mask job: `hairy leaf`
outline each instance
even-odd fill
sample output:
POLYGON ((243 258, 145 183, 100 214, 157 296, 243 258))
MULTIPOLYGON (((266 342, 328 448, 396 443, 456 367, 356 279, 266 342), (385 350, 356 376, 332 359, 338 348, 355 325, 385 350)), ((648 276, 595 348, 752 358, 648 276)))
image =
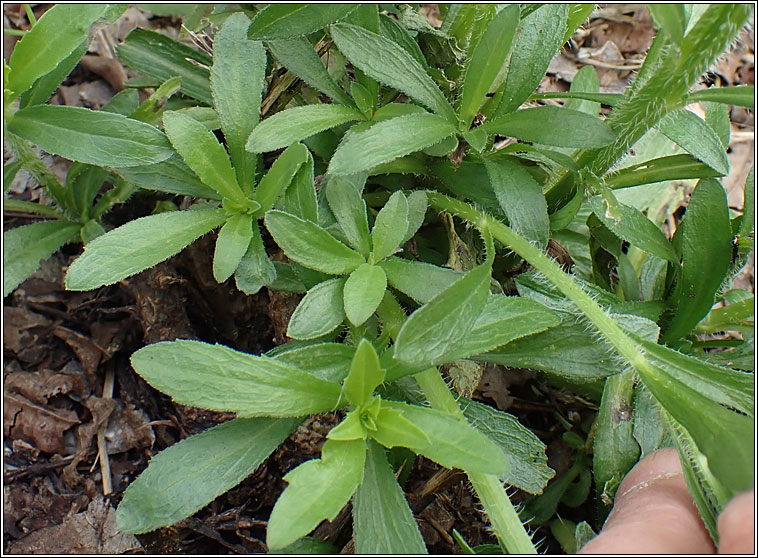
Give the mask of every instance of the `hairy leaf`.
POLYGON ((378 264, 386 273, 390 285, 409 296, 417 302, 425 304, 451 285, 463 275, 450 269, 422 262, 394 257, 389 257, 378 264))
POLYGON ((310 289, 297 306, 288 324, 287 335, 294 339, 314 339, 330 333, 342 323, 345 317, 343 294, 345 279, 337 278, 322 282, 310 289))
POLYGON ((408 220, 408 206, 407 199, 402 192, 394 192, 382 209, 378 213, 371 233, 373 261, 378 262, 391 255, 397 248, 404 238, 409 225, 408 220))
POLYGON ((252 224, 252 216, 248 214, 235 214, 228 219, 219 232, 216 244, 213 261, 213 274, 217 282, 222 283, 228 279, 236 270, 247 251, 253 237, 252 224))
POLYGON ((300 416, 334 409, 341 391, 338 384, 320 379, 283 362, 268 357, 248 355, 221 345, 212 345, 197 341, 179 340, 157 343, 144 347, 133 354, 131 360, 133 368, 150 384, 182 404, 220 411, 233 411, 242 417, 285 417, 300 416))
POLYGON ((385 374, 380 368, 376 351, 368 340, 362 339, 358 345, 352 360, 349 373, 343 384, 343 393, 354 407, 361 407, 368 403, 375 389, 383 382, 385 374))
POLYGON ((116 518, 119 531, 126 533, 143 533, 174 524, 192 514, 249 476, 284 440, 297 426, 300 419, 237 418, 185 439, 154 456, 150 461, 148 468, 128 487, 118 508, 116 518))
POLYGON ((309 34, 322 28, 346 16, 357 7, 353 4, 273 4, 266 7, 257 14, 249 28, 248 39, 286 39, 309 34))
POLYGON ((105 285, 109 285, 155 265, 177 253, 200 236, 222 224, 225 219, 225 211, 220 209, 177 211, 147 216, 132 221, 105 234, 88 243, 83 254, 72 263, 66 275, 66 288, 70 290, 89 290, 105 285))
POLYGON ((368 258, 371 251, 371 240, 366 212, 366 205, 360 193, 351 182, 338 175, 330 179, 326 187, 326 196, 330 208, 349 244, 364 257, 368 258))
POLYGON ((657 127, 666 136, 695 157, 722 175, 729 174, 729 164, 725 149, 715 132, 705 121, 689 110, 682 109, 669 112, 660 122, 657 127))
POLYGON ((387 278, 381 267, 367 263, 361 265, 349 275, 344 287, 344 307, 346 316, 354 326, 361 326, 375 312, 385 293, 387 284, 387 278))
POLYGON ((297 143, 288 147, 274 162, 266 174, 261 179, 255 191, 255 200, 261 205, 260 214, 272 208, 290 185, 297 172, 311 157, 306 147, 302 144, 297 143))
POLYGON ((7 122, 7 130, 34 143, 49 153, 59 155, 65 158, 99 166, 126 167, 152 164, 166 160, 175 153, 163 132, 148 124, 113 113, 89 110, 84 108, 52 105, 36 105, 17 111, 7 122))
POLYGON ((267 254, 262 240, 259 226, 257 220, 251 220, 252 234, 246 250, 234 272, 237 288, 249 295, 257 293, 262 287, 272 284, 277 278, 277 271, 267 254))

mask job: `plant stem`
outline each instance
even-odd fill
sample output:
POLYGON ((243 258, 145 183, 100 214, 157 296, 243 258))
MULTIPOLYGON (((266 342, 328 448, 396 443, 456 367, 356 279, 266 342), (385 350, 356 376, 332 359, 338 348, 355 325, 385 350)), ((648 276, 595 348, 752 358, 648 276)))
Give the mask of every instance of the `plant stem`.
MULTIPOLYGON (((474 488, 498 538, 510 553, 517 554, 536 554, 536 549, 531 540, 506 492, 502 482, 494 474, 466 473, 474 488)), ((433 408, 450 414, 464 421, 466 420, 455 399, 448 388, 437 369, 431 368, 414 376, 433 408)))

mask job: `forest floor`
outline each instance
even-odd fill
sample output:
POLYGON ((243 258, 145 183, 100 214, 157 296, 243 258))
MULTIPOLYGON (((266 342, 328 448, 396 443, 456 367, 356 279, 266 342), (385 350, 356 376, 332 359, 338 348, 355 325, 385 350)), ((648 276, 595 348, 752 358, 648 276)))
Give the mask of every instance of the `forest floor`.
MULTIPOLYGON (((197 339, 260 355, 285 340, 286 323, 299 297, 263 290, 255 296, 244 296, 232 283, 216 284, 211 271, 213 236, 208 235, 168 261, 114 285, 88 292, 67 292, 62 284, 66 268, 81 251, 80 244, 66 245, 3 302, 4 553, 43 554, 93 553, 210 554, 265 552, 265 527, 272 507, 285 485, 282 476, 301 462, 318 456, 326 433, 335 419, 325 414, 307 421, 245 481, 178 525, 137 537, 116 531, 115 510, 127 485, 145 468, 151 456, 182 439, 233 416, 179 405, 146 384, 130 367, 129 356, 145 344, 180 338, 197 339)), ((601 5, 589 22, 555 58, 540 90, 565 91, 582 65, 595 64, 603 92, 623 92, 656 32, 644 5, 601 5)), ((492 366, 484 375, 473 397, 513 414, 546 443, 550 466, 559 474, 571 468, 574 452, 561 439, 565 422, 578 424, 591 419, 597 409, 590 401, 550 387, 537 373, 492 366)), ((431 553, 451 554, 461 552, 451 534, 455 528, 471 546, 495 542, 462 474, 444 470, 428 460, 418 459, 404 488, 431 553)), ((136 25, 178 36, 180 21, 169 17, 155 17, 132 6, 119 21, 95 35, 89 54, 53 97, 52 103, 100 109, 132 74, 113 55, 113 47, 136 25)), ((754 112, 736 107, 732 109, 731 174, 723 180, 732 209, 742 208, 742 187, 754 157, 754 112)), ((742 44, 715 66, 709 77, 723 85, 754 84, 754 38, 751 30, 742 44)), ((107 216, 112 227, 150 213, 164 195, 147 192, 135 196, 107 216)), ((349 514, 344 509, 334 522, 324 522, 314 534, 348 553, 351 535, 349 514)), ((46 201, 44 192, 22 172, 9 188, 8 196, 31 201, 46 201)), ((29 23, 21 4, 4 4, 4 28, 29 29, 29 23)), ((593 515, 590 499, 578 508, 558 507, 560 517, 580 521, 593 515)), ((34 221, 37 217, 8 211, 3 214, 4 230, 34 221)), ((548 553, 561 551, 545 527, 536 533, 548 553)), ((62 179, 70 162, 45 156, 55 173, 62 179)), ((752 267, 743 274, 741 287, 754 290, 752 267)), ((5 34, 5 58, 9 57, 15 38, 5 34)), ((430 21, 435 22, 435 5, 425 5, 430 21)), ((51 4, 34 4, 38 18, 51 4)), ((516 491, 512 497, 517 503, 526 496, 516 491)))

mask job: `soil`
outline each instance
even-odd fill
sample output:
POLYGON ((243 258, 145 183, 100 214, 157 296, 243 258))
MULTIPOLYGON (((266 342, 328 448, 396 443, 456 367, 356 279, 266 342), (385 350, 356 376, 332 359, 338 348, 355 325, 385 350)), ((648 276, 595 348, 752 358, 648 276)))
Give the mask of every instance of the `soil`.
MULTIPOLYGON (((296 465, 318 456, 326 434, 337 418, 319 414, 302 425, 245 481, 178 525, 141 536, 122 535, 115 528, 114 512, 126 487, 146 466, 152 456, 180 440, 233 417, 229 415, 178 405, 146 384, 130 367, 129 356, 147 343, 184 338, 222 344, 258 355, 287 340, 283 333, 298 297, 264 290, 251 297, 237 291, 232 280, 219 286, 212 277, 211 262, 215 238, 211 233, 166 262, 120 283, 88 292, 68 292, 62 285, 66 268, 81 251, 81 245, 68 245, 43 263, 41 268, 3 301, 4 412, 3 417, 4 452, 4 552, 54 554, 83 553, 216 554, 265 552, 265 527, 271 508, 286 484, 281 478, 296 465)), ((644 6, 603 5, 597 14, 556 60, 540 89, 565 91, 578 66, 597 59, 605 92, 622 87, 652 39, 654 29, 644 6), (609 53, 622 56, 610 65, 609 53)), ((548 445, 549 464, 560 474, 571 466, 575 453, 560 439, 566 424, 585 426, 596 410, 592 403, 551 387, 532 372, 494 368, 477 388, 474 398, 508 410, 548 445)), ((417 458, 404 487, 431 554, 461 553, 451 534, 455 528, 471 546, 496 543, 464 476, 417 458)), ((94 41, 87 63, 76 69, 51 102, 99 108, 131 74, 110 57, 103 43, 94 41)), ((752 29, 745 45, 721 60, 713 73, 727 85, 753 83, 752 29)), ((738 140, 731 146, 732 165, 743 179, 752 161, 752 112, 734 108, 732 116, 738 140)), ((177 35, 179 20, 148 16, 133 8, 107 32, 116 44, 135 24, 177 35)), ((337 552, 352 553, 350 514, 348 507, 332 522, 324 522, 313 535, 334 544, 337 552)), ((171 197, 140 193, 107 216, 111 227, 151 212, 157 202, 171 197)), ((26 29, 30 26, 21 5, 4 4, 4 27, 26 29)), ((9 193, 26 201, 46 198, 33 181, 15 181, 9 193)), ((578 508, 559 508, 559 516, 579 522, 594 515, 589 502, 578 508)), ((562 552, 547 528, 540 528, 536 538, 550 554, 562 552)), ((4 230, 32 222, 27 215, 4 212, 4 230)), ((733 207, 741 207, 739 176, 726 183, 733 207)), ((55 172, 64 176, 67 162, 48 157, 55 172)), ((5 57, 9 55, 15 38, 4 35, 5 57)), ((52 4, 34 4, 37 18, 52 4)), ((511 496, 517 504, 526 496, 516 490, 511 496)))

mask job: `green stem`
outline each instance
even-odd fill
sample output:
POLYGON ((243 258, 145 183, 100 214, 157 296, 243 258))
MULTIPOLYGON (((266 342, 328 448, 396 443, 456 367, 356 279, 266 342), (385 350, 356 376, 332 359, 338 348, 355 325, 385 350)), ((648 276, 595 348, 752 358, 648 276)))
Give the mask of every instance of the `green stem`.
MULTIPOLYGON (((536 550, 530 536, 524 527, 500 480, 495 475, 467 472, 468 477, 473 486, 498 538, 509 552, 513 554, 537 554, 536 550)), ((455 399, 448 388, 437 369, 431 368, 413 376, 422 389, 425 396, 433 408, 446 412, 464 421, 466 420, 455 399)))

